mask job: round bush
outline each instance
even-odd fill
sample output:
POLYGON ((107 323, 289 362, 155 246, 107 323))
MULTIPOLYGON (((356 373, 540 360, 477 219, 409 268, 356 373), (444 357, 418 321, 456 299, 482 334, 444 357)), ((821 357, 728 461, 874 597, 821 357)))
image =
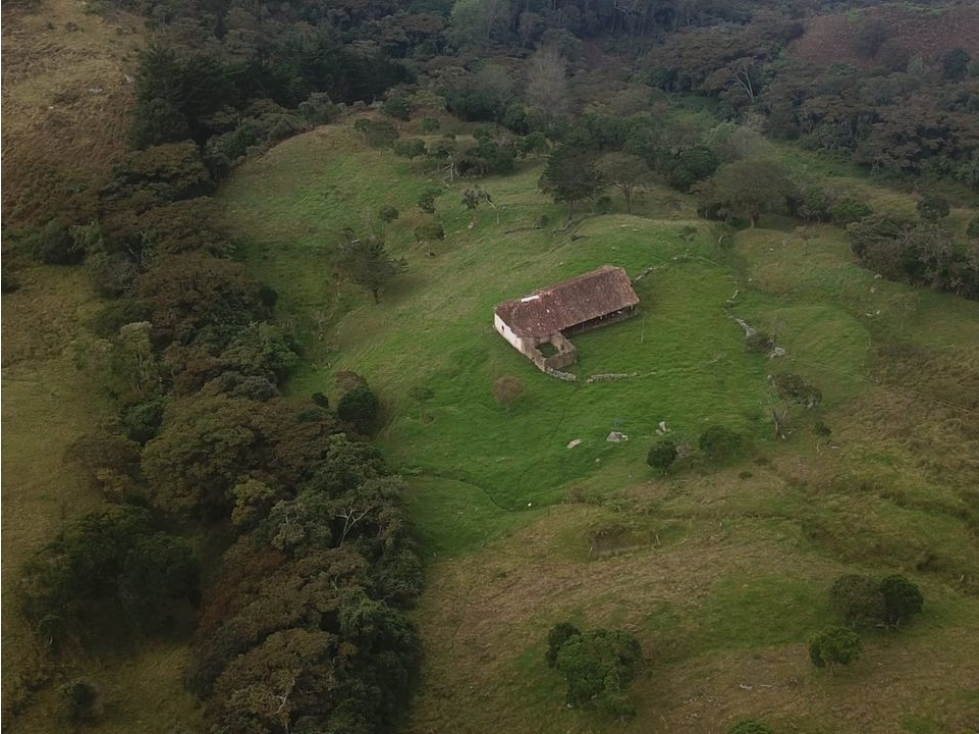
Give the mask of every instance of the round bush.
POLYGON ((711 425, 699 436, 698 447, 712 460, 723 460, 731 457, 738 453, 743 447, 743 439, 739 434, 723 426, 717 425, 711 425))
POLYGON ((379 411, 379 400, 373 391, 364 384, 354 388, 341 397, 337 409, 337 415, 342 420, 354 424, 361 432, 368 433, 373 426, 379 411))

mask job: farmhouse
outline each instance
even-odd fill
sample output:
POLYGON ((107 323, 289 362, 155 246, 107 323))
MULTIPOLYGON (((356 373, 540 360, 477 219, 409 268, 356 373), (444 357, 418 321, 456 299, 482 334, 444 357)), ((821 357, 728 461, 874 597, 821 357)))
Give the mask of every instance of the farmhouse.
POLYGON ((501 336, 542 370, 566 368, 575 362, 576 351, 568 336, 607 324, 623 320, 634 315, 639 301, 623 268, 606 265, 595 270, 539 290, 528 296, 500 303, 495 308, 494 328, 501 336))

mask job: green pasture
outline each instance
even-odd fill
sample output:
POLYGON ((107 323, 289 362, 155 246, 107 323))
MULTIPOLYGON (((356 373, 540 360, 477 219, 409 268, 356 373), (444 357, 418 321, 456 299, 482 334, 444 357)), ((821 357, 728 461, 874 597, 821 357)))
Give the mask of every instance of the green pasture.
POLYGON ((883 340, 912 341, 928 349, 954 348, 979 335, 976 304, 883 281, 851 262, 843 231, 826 225, 783 231, 762 228, 740 232, 732 249, 718 249, 711 223, 686 218, 684 197, 655 189, 647 195, 640 210, 658 217, 584 215, 566 228, 563 209, 541 195, 536 185, 543 163, 523 160, 514 175, 478 181, 492 195, 496 210, 481 206, 474 227, 460 197, 471 181, 440 182, 425 165, 368 148, 348 126, 333 126, 291 139, 236 172, 220 194, 245 259, 279 291, 281 321, 295 330, 305 348, 303 365, 288 387, 296 395, 324 392, 337 399, 336 372, 349 369, 365 376, 381 397, 386 421, 379 438, 392 464, 412 480, 411 503, 421 536, 434 551, 460 552, 491 542, 530 517, 577 489, 600 495, 650 477, 644 458, 662 420, 677 443, 695 446, 703 427, 717 422, 745 434, 758 451, 771 442, 769 373, 795 371, 822 387, 826 409, 840 409, 872 386, 873 343, 883 340), (636 319, 575 337, 577 382, 562 382, 539 372, 491 329, 494 304, 610 262, 644 278, 636 284, 642 311, 636 319), (385 289, 377 306, 365 291, 337 279, 330 258, 341 229, 380 227, 377 212, 388 204, 402 215, 384 229, 390 251, 408 260, 408 272, 385 289), (436 205, 448 237, 442 243, 415 243, 412 229, 426 218, 415 205, 420 193, 432 185, 444 190, 436 205), (746 351, 737 317, 774 336, 786 355, 774 360, 746 351), (523 382, 524 394, 509 410, 494 400, 493 382, 505 374, 523 382), (428 387, 435 395, 422 406, 409 396, 413 386, 428 387), (589 375, 629 375, 615 381, 588 383, 589 375), (630 436, 625 444, 605 441, 612 429, 630 436))
POLYGON ((482 182, 499 209, 500 224, 491 210, 482 210, 473 230, 459 198, 467 183, 455 182, 438 202, 448 235, 430 258, 406 230, 418 217, 414 201, 427 183, 419 165, 415 171, 390 154, 364 150, 350 132, 336 131, 348 152, 338 153, 335 141, 323 134, 290 141, 236 176, 222 194, 245 245, 244 251, 280 292, 286 314, 301 323, 301 310, 310 306, 335 314, 322 338, 326 345, 290 385, 295 393, 335 392, 333 376, 339 369, 362 373, 380 394, 390 420, 380 436, 391 461, 404 473, 432 479, 440 478, 472 486, 501 510, 526 509, 560 500, 571 483, 597 473, 620 480, 610 467, 624 468, 633 479, 647 471, 643 457, 663 420, 676 440, 693 444, 705 426, 718 422, 753 437, 767 435, 761 423, 768 365, 763 357, 746 352, 728 300, 739 287, 739 278, 712 245, 706 223, 660 222, 622 215, 592 217, 564 231, 561 210, 536 193, 537 165, 514 176, 482 182), (637 286, 643 313, 630 321, 576 337, 578 382, 566 383, 542 374, 491 329, 494 304, 607 263, 623 266, 632 275, 652 269, 637 286), (403 216, 386 230, 390 248, 408 257, 409 273, 383 293, 380 306, 353 286, 332 287, 328 255, 337 230, 346 224, 365 227, 370 213, 390 202, 403 216), (494 401, 492 383, 503 374, 517 376, 526 389, 511 410, 494 401), (413 386, 430 387, 435 397, 421 407, 408 396, 413 386), (348 211, 337 187, 354 189, 362 211, 348 211), (628 379, 588 384, 590 374, 630 374, 628 379), (612 429, 628 434, 630 441, 616 445, 605 440, 612 429), (275 178, 280 165, 293 168, 288 183, 275 178), (533 225, 543 212, 556 223, 537 230, 533 225))

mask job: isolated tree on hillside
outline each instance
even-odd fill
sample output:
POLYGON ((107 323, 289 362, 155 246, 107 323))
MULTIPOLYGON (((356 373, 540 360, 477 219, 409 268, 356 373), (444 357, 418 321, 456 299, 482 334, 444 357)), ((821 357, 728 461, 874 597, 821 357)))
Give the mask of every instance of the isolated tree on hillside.
POLYGON ((632 202, 634 194, 642 189, 652 181, 652 172, 644 160, 638 156, 626 153, 614 152, 603 156, 599 162, 599 170, 606 181, 618 188, 624 197, 628 214, 632 214, 632 202))
POLYGON ((838 578, 830 588, 830 605, 842 618, 847 625, 853 628, 869 627, 880 623, 884 617, 886 612, 885 601, 878 582, 870 577, 854 574, 847 574, 838 578))
POLYGON ((399 140, 394 143, 394 153, 399 156, 412 160, 417 157, 424 156, 426 152, 425 142, 418 138, 409 138, 411 139, 399 140))
POLYGON ((575 204, 589 200, 601 192, 604 187, 602 178, 591 156, 581 149, 562 146, 555 150, 551 156, 546 168, 538 183, 540 189, 554 198, 555 202, 567 204, 569 220, 573 215, 575 204))
POLYGON ((883 578, 879 586, 880 592, 883 596, 885 609, 884 620, 887 624, 896 626, 906 621, 912 616, 921 612, 924 600, 922 593, 916 585, 903 576, 899 575, 893 575, 883 578))
POLYGON ((383 236, 375 232, 363 237, 357 237, 352 230, 346 229, 339 245, 337 260, 337 265, 354 282, 372 293, 375 303, 379 303, 379 290, 394 278, 406 270, 407 264, 404 258, 394 260, 386 250, 383 236))
POLYGON ((786 175, 784 169, 776 162, 760 160, 742 160, 721 167, 713 177, 697 185, 695 189, 700 198, 700 213, 709 218, 734 219, 747 218, 753 228, 762 214, 788 212, 788 200, 796 188, 786 175))
POLYGON ((665 475, 677 457, 677 447, 675 443, 668 439, 660 439, 650 447, 647 457, 647 464, 665 475))

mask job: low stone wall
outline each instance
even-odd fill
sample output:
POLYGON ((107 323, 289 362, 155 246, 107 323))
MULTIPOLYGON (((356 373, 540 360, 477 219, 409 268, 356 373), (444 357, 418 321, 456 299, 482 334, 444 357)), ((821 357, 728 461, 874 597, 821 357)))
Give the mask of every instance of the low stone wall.
POLYGON ((628 379, 637 377, 638 373, 632 372, 634 373, 612 373, 591 375, 586 379, 586 383, 607 382, 628 379))
POLYGON ((573 374, 564 372, 554 369, 548 368, 544 368, 545 373, 560 380, 568 382, 572 382, 577 380, 577 377, 573 374))

